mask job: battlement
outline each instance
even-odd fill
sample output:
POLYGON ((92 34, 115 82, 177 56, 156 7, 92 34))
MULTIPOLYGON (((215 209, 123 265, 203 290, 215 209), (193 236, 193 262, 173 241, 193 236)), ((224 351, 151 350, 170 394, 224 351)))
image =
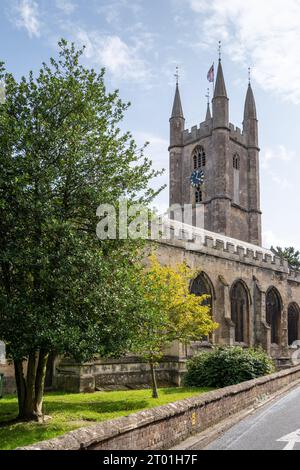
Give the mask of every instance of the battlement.
POLYGON ((188 129, 184 130, 183 133, 183 144, 185 145, 187 144, 195 141, 208 136, 211 135, 212 129, 212 120, 207 122, 207 121, 203 122, 198 126, 193 126, 190 130, 188 129))
POLYGON ((174 220, 168 219, 163 222, 163 228, 162 233, 164 234, 161 241, 167 241, 168 239, 176 244, 177 241, 183 243, 185 249, 193 251, 201 251, 206 252, 212 250, 216 252, 216 255, 223 255, 227 258, 232 256, 234 260, 257 265, 261 267, 266 268, 285 273, 292 277, 297 281, 300 281, 300 273, 291 273, 287 261, 275 255, 271 250, 239 240, 235 239, 200 228, 185 224, 174 220), (163 237, 168 234, 166 238, 163 237))
POLYGON ((288 280, 294 282, 292 281, 299 283, 300 283, 300 271, 298 271, 291 269, 289 275, 288 280))
MULTIPOLYGON (((203 122, 198 126, 194 126, 190 129, 185 129, 183 132, 183 144, 185 145, 193 142, 202 138, 208 137, 212 132, 212 119, 208 123, 207 121, 203 122)), ((235 126, 231 123, 229 125, 231 139, 232 139, 243 145, 246 145, 246 140, 241 129, 239 127, 235 126)))
POLYGON ((242 130, 238 127, 234 126, 231 122, 229 125, 230 133, 230 137, 238 142, 243 145, 246 145, 246 141, 245 137, 242 132, 242 130))

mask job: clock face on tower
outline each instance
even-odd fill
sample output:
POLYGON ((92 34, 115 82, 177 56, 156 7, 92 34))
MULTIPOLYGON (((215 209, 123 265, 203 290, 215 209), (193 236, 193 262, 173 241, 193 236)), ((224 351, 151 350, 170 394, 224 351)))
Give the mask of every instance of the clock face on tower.
POLYGON ((203 170, 194 170, 191 175, 190 177, 190 181, 191 185, 192 186, 196 188, 200 187, 203 184, 204 180, 204 175, 205 177, 203 170))

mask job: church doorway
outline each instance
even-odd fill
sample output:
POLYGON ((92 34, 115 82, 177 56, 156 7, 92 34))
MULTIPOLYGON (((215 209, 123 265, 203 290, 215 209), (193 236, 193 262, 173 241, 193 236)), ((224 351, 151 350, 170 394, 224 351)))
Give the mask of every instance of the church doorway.
POLYGON ((280 345, 281 337, 281 309, 282 311, 281 304, 282 306, 280 295, 278 291, 273 287, 268 290, 266 297, 266 323, 270 326, 271 332, 271 343, 274 344, 280 345))
POLYGON ((230 298, 231 298, 231 319, 234 324, 235 328, 235 343, 244 343, 249 344, 249 306, 248 293, 245 286, 244 286, 243 282, 239 281, 232 286, 230 298))
POLYGON ((299 306, 295 303, 291 303, 288 309, 288 344, 292 346, 293 341, 300 340, 299 329, 299 306))

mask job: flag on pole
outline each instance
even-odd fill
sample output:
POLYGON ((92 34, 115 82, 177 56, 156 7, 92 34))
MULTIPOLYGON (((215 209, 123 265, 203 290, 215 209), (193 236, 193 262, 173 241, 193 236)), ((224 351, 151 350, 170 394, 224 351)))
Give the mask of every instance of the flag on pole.
POLYGON ((210 68, 207 75, 207 79, 210 83, 213 82, 214 82, 214 63, 210 68))

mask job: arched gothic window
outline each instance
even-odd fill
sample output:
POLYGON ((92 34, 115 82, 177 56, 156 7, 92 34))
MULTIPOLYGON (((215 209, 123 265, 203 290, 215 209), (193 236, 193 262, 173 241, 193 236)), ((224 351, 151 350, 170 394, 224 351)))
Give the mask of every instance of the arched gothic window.
POLYGON ((266 299, 266 320, 268 324, 271 328, 271 343, 280 344, 281 334, 281 303, 280 296, 277 290, 273 287, 267 292, 266 299))
POLYGON ((234 285, 231 290, 231 318, 235 326, 235 342, 244 343, 249 343, 249 306, 248 295, 246 289, 244 285, 241 281, 237 281, 234 285))
POLYGON ((201 146, 197 146, 193 152, 193 163, 194 169, 198 169, 206 166, 206 154, 203 147, 201 146))
POLYGON ((294 303, 289 306, 288 311, 288 345, 292 345, 293 341, 300 340, 299 331, 299 308, 297 304, 294 303))
POLYGON ((191 287, 191 293, 194 294, 198 296, 206 295, 210 296, 203 302, 203 305, 207 305, 211 307, 212 307, 212 298, 213 294, 211 286, 207 276, 204 272, 201 272, 193 281, 191 287))
POLYGON ((240 156, 237 154, 236 153, 233 157, 233 168, 237 170, 240 170, 240 156))

